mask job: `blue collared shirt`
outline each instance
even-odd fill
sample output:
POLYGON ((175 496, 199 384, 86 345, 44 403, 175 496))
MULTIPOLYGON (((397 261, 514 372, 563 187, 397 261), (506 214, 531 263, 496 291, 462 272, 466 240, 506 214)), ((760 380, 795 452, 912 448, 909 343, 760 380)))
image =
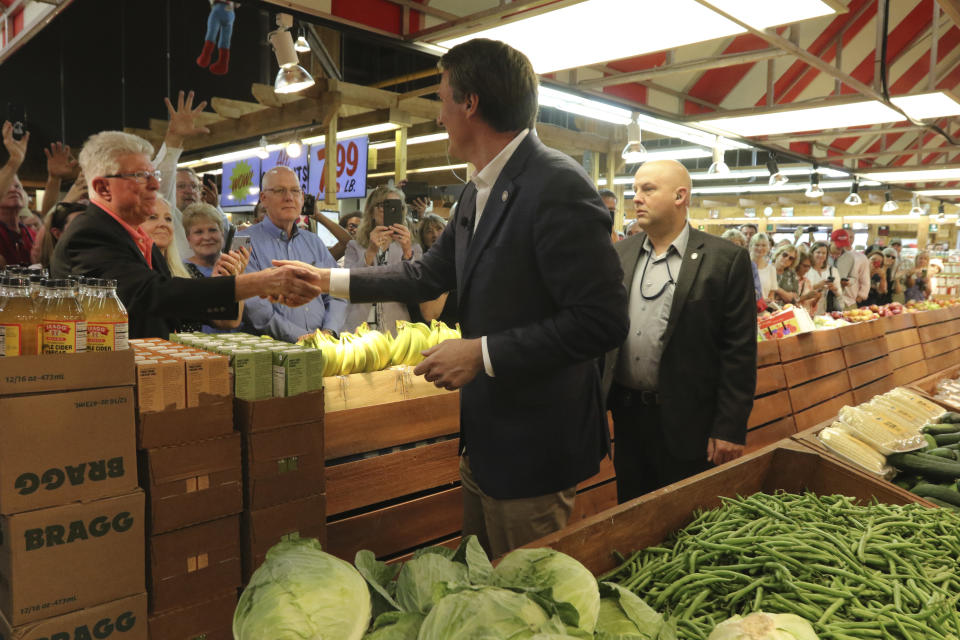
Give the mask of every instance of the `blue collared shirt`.
MULTIPOLYGON (((272 304, 267 299, 255 297, 246 300, 243 318, 245 328, 259 334, 267 334, 277 339, 294 342, 301 336, 319 329, 326 329, 339 333, 345 320, 347 301, 324 294, 300 307, 293 308, 280 304, 272 304)), ((246 272, 255 272, 270 268, 273 260, 297 260, 322 268, 334 268, 338 265, 318 236, 294 227, 291 237, 271 221, 267 216, 263 221, 237 234, 251 237, 251 256, 246 272)))

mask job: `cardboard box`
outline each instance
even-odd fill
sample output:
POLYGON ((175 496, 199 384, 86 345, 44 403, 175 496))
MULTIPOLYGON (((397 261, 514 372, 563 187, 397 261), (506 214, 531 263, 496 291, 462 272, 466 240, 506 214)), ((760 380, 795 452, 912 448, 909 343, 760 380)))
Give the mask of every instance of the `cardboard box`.
POLYGON ((19 640, 73 640, 101 638, 120 637, 124 640, 148 640, 147 599, 145 592, 136 595, 13 628, 0 614, 0 639, 19 640))
POLYGON ((144 592, 144 494, 138 490, 132 493, 85 503, 76 503, 0 517, 0 610, 12 626, 67 613, 144 592))
POLYGON ((237 602, 237 594, 235 589, 230 589, 222 594, 186 607, 149 617, 149 634, 151 640, 196 640, 202 638, 206 640, 233 640, 232 627, 233 616, 237 602))
POLYGON ((248 401, 237 398, 235 402, 236 425, 243 431, 254 431, 275 429, 279 427, 287 426, 322 420, 324 413, 324 394, 320 391, 315 391, 288 398, 275 398, 257 401, 248 401))
POLYGON ((173 409, 181 409, 186 407, 185 392, 185 375, 182 363, 174 359, 155 357, 136 363, 138 409, 140 413, 163 411, 173 409))
POLYGON ((148 533, 153 535, 239 513, 243 508, 240 433, 228 436, 175 446, 147 450, 140 453, 141 481, 148 497, 148 533))
POLYGON ((213 402, 232 395, 229 387, 228 360, 225 356, 191 355, 185 355, 181 359, 185 371, 186 403, 187 407, 194 407, 213 402))
POLYGON ((244 476, 245 508, 255 510, 324 492, 324 462, 322 421, 270 430, 244 433, 244 476))
POLYGON ((137 420, 137 447, 141 449, 149 449, 208 439, 233 433, 233 399, 221 399, 217 402, 189 408, 139 414, 137 420))
POLYGON ((193 605, 212 595, 241 587, 240 516, 232 516, 210 522, 151 537, 148 541, 150 570, 150 614, 193 605))
POLYGON ((23 356, 0 359, 0 395, 28 394, 52 391, 76 390, 129 385, 133 385, 135 380, 133 351, 129 349, 124 351, 82 353, 58 356, 52 355, 23 356))
POLYGON ((82 500, 90 500, 129 492, 137 488, 135 446, 134 400, 132 387, 125 386, 89 390, 0 398, 0 513, 8 514, 82 500))
POLYGON ((317 538, 326 549, 326 497, 324 493, 301 499, 257 510, 243 512, 242 526, 243 572, 244 583, 248 582, 251 575, 262 563, 268 550, 275 544, 288 537, 317 538))

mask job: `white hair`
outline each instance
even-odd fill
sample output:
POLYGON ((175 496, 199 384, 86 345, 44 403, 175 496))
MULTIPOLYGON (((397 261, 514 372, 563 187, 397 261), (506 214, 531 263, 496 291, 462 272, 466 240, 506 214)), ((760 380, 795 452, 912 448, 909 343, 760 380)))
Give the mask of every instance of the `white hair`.
POLYGON ((104 131, 93 135, 86 141, 79 155, 79 162, 90 191, 93 192, 92 181, 96 178, 117 173, 119 169, 119 157, 128 154, 143 154, 152 157, 154 152, 153 146, 144 139, 138 136, 119 131, 104 131))

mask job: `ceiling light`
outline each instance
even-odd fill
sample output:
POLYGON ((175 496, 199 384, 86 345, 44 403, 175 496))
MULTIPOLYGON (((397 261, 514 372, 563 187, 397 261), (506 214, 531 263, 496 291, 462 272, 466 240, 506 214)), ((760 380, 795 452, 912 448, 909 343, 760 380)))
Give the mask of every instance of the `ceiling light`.
POLYGON ((728 166, 724 161, 724 151, 720 145, 720 140, 718 135, 712 154, 713 161, 706 173, 715 175, 719 174, 724 175, 730 174, 730 170, 728 166))
POLYGON ((546 86, 540 85, 539 90, 538 105, 555 108, 563 111, 615 124, 627 125, 632 121, 631 112, 627 109, 619 107, 564 91, 560 91, 546 86))
POLYGON ((913 119, 917 120, 960 115, 960 104, 952 95, 945 92, 933 92, 915 95, 894 97, 890 100, 913 119))
POLYGON ((302 151, 302 146, 299 142, 295 141, 291 141, 286 147, 286 153, 288 157, 293 158, 297 158, 301 155, 302 151))
POLYGON ((775 153, 768 153, 767 168, 770 175, 769 180, 769 185, 782 185, 788 182, 789 178, 783 173, 779 169, 775 153))
MULTIPOLYGON (((407 139, 407 146, 439 141, 447 140, 449 136, 447 132, 441 132, 437 133, 412 137, 407 139)), ((391 140, 370 144, 370 148, 375 149, 382 149, 395 148, 396 144, 395 140, 391 140)))
POLYGON ((935 189, 933 190, 922 190, 915 192, 922 197, 939 197, 960 196, 960 189, 935 189))
POLYGON ((863 202, 858 192, 859 190, 859 180, 854 180, 854 181, 851 187, 851 192, 843 202, 848 205, 853 206, 861 205, 863 202))
POLYGON ((911 209, 909 213, 912 216, 920 216, 925 215, 925 211, 923 207, 921 207, 919 197, 915 193, 911 199, 911 209))
MULTIPOLYGON (((424 173, 441 171, 465 169, 469 166, 465 163, 454 164, 421 168, 415 169, 408 169, 407 174, 416 173, 424 173)), ((384 172, 367 174, 367 178, 390 177, 395 175, 394 171, 384 172)))
MULTIPOLYGON (((784 185, 752 184, 743 184, 693 187, 692 195, 711 195, 757 193, 771 193, 804 192, 809 188, 805 183, 789 183, 784 185)), ((820 189, 850 189, 852 184, 851 180, 840 180, 821 184, 820 189)))
POLYGON ((268 143, 265 136, 261 136, 260 141, 260 147, 254 152, 258 157, 262 159, 267 159, 269 156, 269 152, 267 148, 268 143))
POLYGON ((692 159, 710 157, 712 153, 700 147, 675 147, 669 148, 650 149, 646 150, 646 156, 644 161, 661 160, 671 159, 676 160, 692 159))
POLYGON ((885 193, 885 201, 881 208, 884 213, 889 213, 897 210, 899 206, 896 201, 892 197, 891 193, 888 189, 885 193))
POLYGON ((295 51, 299 53, 306 53, 311 51, 310 46, 305 37, 301 34, 297 39, 294 46, 295 51))
POLYGON ((860 174, 864 177, 884 182, 899 183, 938 181, 949 181, 960 180, 960 167, 955 166, 948 168, 905 170, 868 172, 860 174))
POLYGON ((814 170, 810 175, 810 184, 804 193, 805 197, 813 199, 820 198, 825 194, 819 183, 819 174, 814 170))
MULTIPOLYGON (((343 131, 339 132, 337 136, 338 140, 345 140, 354 137, 397 130, 401 126, 390 122, 386 122, 343 131)), ((325 143, 325 135, 319 135, 302 139, 302 143, 311 145, 325 143)))
POLYGON ((622 159, 628 164, 638 164, 645 160, 647 153, 641 142, 641 130, 639 124, 634 120, 627 125, 627 143, 621 154, 622 159))
POLYGON ((291 34, 284 28, 279 28, 269 34, 268 38, 273 47, 276 58, 280 68, 275 80, 274 91, 281 94, 298 92, 314 84, 314 79, 303 67, 299 65, 291 34))
MULTIPOLYGON (((744 28, 694 0, 673 0, 670 12, 650 12, 646 18, 644 38, 636 38, 634 20, 610 20, 609 16, 634 15, 637 5, 636 0, 591 0, 527 17, 522 17, 483 30, 436 41, 437 45, 448 49, 462 42, 475 38, 487 38, 504 42, 526 54, 538 74, 640 55, 646 53, 673 49, 680 46, 745 33, 744 28), (580 42, 583 33, 603 33, 605 37, 597 39, 588 46, 557 46, 557 43, 580 42), (684 29, 676 29, 676 15, 684 16, 684 29)), ((758 3, 741 0, 712 0, 717 8, 759 29, 836 13, 834 9, 821 0, 793 0, 789 2, 758 3)))

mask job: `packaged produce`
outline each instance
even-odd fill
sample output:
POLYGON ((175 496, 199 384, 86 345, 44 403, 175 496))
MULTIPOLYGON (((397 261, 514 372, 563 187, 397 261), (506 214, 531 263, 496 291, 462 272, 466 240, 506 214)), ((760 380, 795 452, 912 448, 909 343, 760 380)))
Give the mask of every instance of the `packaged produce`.
POLYGON ((816 326, 805 309, 787 304, 781 311, 773 314, 767 313, 758 317, 758 330, 765 340, 785 337, 814 330, 816 326))
POLYGON ((39 354, 40 318, 33 300, 30 296, 29 280, 21 277, 0 277, 0 326, 4 328, 5 357, 39 354))
POLYGON ((926 444, 923 437, 919 435, 919 426, 915 432, 890 419, 867 410, 862 406, 854 407, 845 406, 840 410, 839 421, 843 428, 881 453, 887 454, 917 450, 923 448, 926 444))
POLYGON ((855 464, 861 468, 885 479, 891 479, 895 473, 895 469, 887 465, 885 456, 859 438, 852 436, 842 423, 836 422, 832 426, 821 430, 817 435, 820 442, 826 447, 844 459, 855 464))

